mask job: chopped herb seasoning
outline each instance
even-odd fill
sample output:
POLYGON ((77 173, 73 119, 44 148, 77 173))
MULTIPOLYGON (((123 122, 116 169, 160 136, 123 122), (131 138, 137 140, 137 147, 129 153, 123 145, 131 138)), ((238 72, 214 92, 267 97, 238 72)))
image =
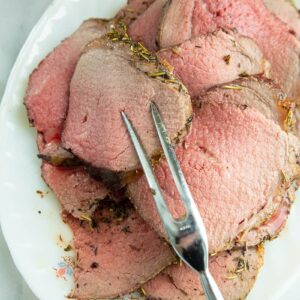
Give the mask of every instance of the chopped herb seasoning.
POLYGON ((70 245, 68 245, 65 249, 64 247, 64 251, 66 251, 67 252, 72 250, 72 246, 70 245))
POLYGON ((223 57, 223 59, 228 66, 230 64, 231 56, 230 55, 227 55, 223 57))
POLYGON ((287 98, 287 95, 281 92, 277 94, 278 100, 278 106, 283 109, 286 110, 286 117, 283 122, 283 128, 288 132, 292 132, 295 130, 296 118, 295 120, 294 109, 294 103, 287 98))
POLYGON ((284 188, 288 189, 290 186, 291 182, 289 176, 282 170, 281 169, 282 177, 282 184, 284 188))
POLYGON ((293 109, 290 108, 288 111, 287 116, 284 122, 284 126, 287 131, 292 131, 296 122, 294 116, 293 109))
POLYGON ((288 177, 284 171, 282 170, 281 170, 283 181, 284 183, 288 183, 289 181, 288 177))
POLYGON ((80 217, 80 219, 85 221, 92 222, 92 220, 90 216, 86 214, 81 214, 80 217))
POLYGON ((178 47, 173 47, 172 50, 173 53, 181 57, 181 55, 178 47))
POLYGON ((89 215, 85 214, 81 214, 80 217, 81 220, 83 221, 87 221, 91 229, 94 229, 96 226, 95 222, 89 215))
POLYGON ((149 189, 151 190, 152 195, 156 195, 156 193, 155 189, 151 189, 153 188, 149 189))
POLYGON ((172 83, 176 84, 177 82, 177 80, 171 79, 165 79, 164 82, 167 83, 172 83))
POLYGON ((245 258, 242 256, 241 255, 238 259, 237 269, 236 269, 235 273, 238 274, 244 271, 249 270, 249 265, 245 258))
POLYGON ((166 74, 166 72, 162 71, 153 73, 148 73, 146 74, 150 77, 154 77, 165 76, 166 74))
POLYGON ((295 200, 296 198, 296 195, 290 191, 288 191, 287 194, 288 194, 288 198, 292 204, 295 200))
POLYGON ((42 198, 44 198, 44 193, 40 190, 36 190, 36 193, 42 198))
POLYGON ((242 90, 242 87, 237 85, 224 85, 223 87, 224 89, 235 90, 242 90))
POLYGON ((244 256, 241 256, 233 260, 237 261, 237 265, 236 269, 232 272, 230 272, 231 274, 224 278, 231 280, 238 278, 240 276, 242 276, 242 273, 249 270, 249 265, 244 256))
POLYGON ((240 77, 247 77, 250 75, 248 73, 244 71, 245 72, 240 73, 239 76, 240 77))
POLYGON ((130 8, 126 8, 126 11, 129 12, 135 13, 136 11, 135 10, 130 8))
POLYGON ((235 275, 231 275, 233 276, 229 276, 225 277, 225 279, 232 280, 237 278, 239 276, 235 275))
POLYGON ((154 65, 156 69, 154 72, 149 73, 145 72, 147 76, 158 79, 166 83, 170 83, 176 85, 179 91, 183 91, 187 93, 186 87, 175 77, 171 71, 171 67, 170 65, 159 60, 157 56, 144 47, 140 42, 136 42, 131 39, 128 34, 126 25, 122 22, 117 22, 106 35, 112 42, 122 42, 129 45, 129 49, 132 53, 132 54, 136 56, 143 61, 145 61, 154 65))

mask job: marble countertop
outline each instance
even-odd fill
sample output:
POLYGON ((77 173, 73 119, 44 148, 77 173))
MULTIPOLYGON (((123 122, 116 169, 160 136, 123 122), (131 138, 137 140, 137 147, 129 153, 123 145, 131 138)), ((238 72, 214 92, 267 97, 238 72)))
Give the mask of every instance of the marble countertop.
MULTIPOLYGON (((0 0, 0 86, 0 100, 2 97, 8 76, 16 58, 22 46, 31 30, 51 1, 52 0, 0 0)), ((30 290, 15 267, 0 229, 0 299, 11 300, 35 300, 37 299, 30 290)))

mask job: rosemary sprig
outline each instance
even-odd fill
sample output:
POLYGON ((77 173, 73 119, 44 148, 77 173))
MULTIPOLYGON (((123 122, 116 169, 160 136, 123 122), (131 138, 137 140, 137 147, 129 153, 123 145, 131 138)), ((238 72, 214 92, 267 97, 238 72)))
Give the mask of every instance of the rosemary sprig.
POLYGON ((151 72, 144 73, 149 77, 158 79, 164 82, 164 83, 168 83, 176 85, 179 91, 187 92, 187 90, 183 84, 175 77, 166 64, 162 63, 155 54, 152 53, 139 42, 134 42, 128 34, 126 25, 122 22, 117 22, 106 35, 112 42, 122 42, 129 45, 129 49, 133 55, 137 56, 141 60, 152 64, 155 66, 155 70, 151 72))

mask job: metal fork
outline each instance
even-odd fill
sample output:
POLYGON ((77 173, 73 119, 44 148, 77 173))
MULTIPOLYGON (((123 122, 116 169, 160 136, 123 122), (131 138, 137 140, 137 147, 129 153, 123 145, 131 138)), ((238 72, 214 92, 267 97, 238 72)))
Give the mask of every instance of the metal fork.
POLYGON ((223 297, 216 283, 210 273, 208 267, 208 244, 206 231, 201 217, 190 191, 177 159, 159 112, 156 104, 152 102, 150 106, 151 111, 155 126, 165 155, 180 196, 184 204, 186 212, 185 218, 178 220, 173 218, 167 206, 149 160, 136 132, 131 123, 124 112, 121 112, 125 124, 142 166, 149 186, 152 192, 155 203, 165 230, 167 234, 169 241, 178 255, 187 265, 200 274, 201 282, 207 299, 212 300, 222 300, 223 297))

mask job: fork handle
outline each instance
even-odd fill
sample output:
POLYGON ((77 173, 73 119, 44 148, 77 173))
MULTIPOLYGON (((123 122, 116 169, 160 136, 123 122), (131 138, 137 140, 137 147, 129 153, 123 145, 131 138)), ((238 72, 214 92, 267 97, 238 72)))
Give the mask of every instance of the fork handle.
POLYGON ((204 271, 200 272, 200 277, 202 285, 203 288, 207 299, 210 300, 224 300, 224 299, 215 281, 211 275, 208 269, 204 271))

